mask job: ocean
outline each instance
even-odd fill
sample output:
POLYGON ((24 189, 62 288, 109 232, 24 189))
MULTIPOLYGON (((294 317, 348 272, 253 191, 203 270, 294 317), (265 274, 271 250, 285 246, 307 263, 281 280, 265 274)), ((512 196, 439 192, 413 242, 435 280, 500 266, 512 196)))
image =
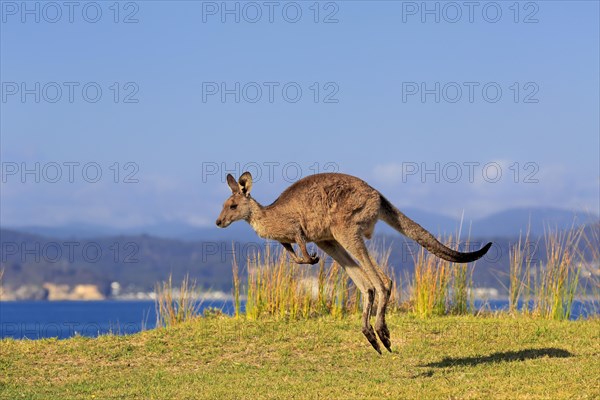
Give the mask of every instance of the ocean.
MULTIPOLYGON (((144 301, 117 300, 113 301, 32 301, 0 302, 0 338, 31 339, 53 338, 64 339, 78 335, 92 337, 105 334, 131 334, 156 327, 156 318, 155 305, 153 301, 144 301)), ((597 303, 595 308, 588 302, 574 302, 571 319, 585 318, 591 314, 593 309, 598 312, 597 303)), ((200 312, 208 307, 214 307, 220 309, 225 313, 230 315, 234 312, 233 301, 204 301, 200 306, 200 312)), ((508 308, 508 301, 502 300, 489 300, 485 304, 475 301, 475 307, 490 310, 504 310, 508 308)))
MULTIPOLYGON (((110 300, 106 301, 28 301, 0 302, 0 338, 30 339, 55 338, 64 339, 77 335, 93 337, 104 334, 131 334, 156 327, 156 313, 154 301, 110 300)), ((228 314, 233 314, 233 303, 229 301, 205 301, 198 307, 201 311, 208 307, 215 307, 228 314)))

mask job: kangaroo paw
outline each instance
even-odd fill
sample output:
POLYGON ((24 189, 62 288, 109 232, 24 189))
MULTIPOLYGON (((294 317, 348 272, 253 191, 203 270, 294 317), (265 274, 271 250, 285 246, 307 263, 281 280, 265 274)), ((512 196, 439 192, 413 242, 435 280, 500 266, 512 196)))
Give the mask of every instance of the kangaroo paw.
POLYGON ((392 352, 391 347, 390 333, 389 330, 385 324, 384 325, 377 327, 376 331, 379 338, 389 352, 392 352))
POLYGON ((380 355, 382 354, 379 343, 372 327, 369 328, 363 328, 362 331, 364 335, 365 335, 367 339, 373 347, 380 355))
POLYGON ((306 256, 303 258, 295 260, 297 264, 308 264, 313 265, 319 262, 320 258, 313 254, 313 255, 306 256))
POLYGON ((295 262, 298 264, 308 264, 313 265, 319 262, 320 258, 319 257, 311 256, 307 258, 298 258, 294 259, 294 263, 295 262))
POLYGON ((383 333, 379 331, 377 333, 379 337, 379 338, 384 345, 386 349, 390 352, 392 352, 391 347, 391 341, 389 337, 389 331, 387 336, 383 333))

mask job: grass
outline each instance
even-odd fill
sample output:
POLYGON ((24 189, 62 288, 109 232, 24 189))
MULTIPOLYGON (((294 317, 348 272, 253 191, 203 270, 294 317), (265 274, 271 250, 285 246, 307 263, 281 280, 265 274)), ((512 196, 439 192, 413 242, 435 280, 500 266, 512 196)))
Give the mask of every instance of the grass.
MULTIPOLYGON (((233 278, 235 313, 237 318, 243 314, 249 319, 258 319, 266 316, 287 319, 306 319, 327 315, 339 318, 352 314, 356 314, 360 311, 361 295, 340 266, 336 263, 326 263, 326 257, 322 256, 317 267, 294 264, 284 251, 271 252, 267 246, 267 251, 247 259, 246 278, 242 276, 236 261, 233 265, 233 278), (246 298, 245 313, 242 312, 239 299, 243 294, 246 298)), ((378 263, 389 275, 393 276, 388 265, 389 251, 380 251, 372 247, 371 252, 378 263)), ((400 294, 395 285, 391 298, 391 309, 399 302, 400 294)))
MULTIPOLYGON (((361 312, 361 295, 338 264, 325 262, 328 258, 322 253, 318 268, 292 263, 284 250, 272 251, 268 246, 265 252, 247 258, 245 271, 241 271, 235 258, 233 264, 233 286, 235 317, 239 319, 243 315, 249 319, 258 319, 266 316, 287 319, 307 319, 326 315, 339 318, 361 312), (245 310, 242 312, 241 297, 246 297, 245 310)), ((522 237, 510 248, 509 293, 509 310, 511 314, 519 313, 558 320, 569 319, 576 295, 581 295, 587 288, 579 288, 579 278, 582 270, 586 273, 600 263, 595 237, 585 238, 582 229, 572 229, 566 232, 548 231, 544 239, 546 252, 543 265, 534 266, 532 262, 531 245, 528 232, 523 242, 522 237), (589 247, 593 259, 588 263, 584 262, 580 242, 589 247)), ((402 293, 403 285, 395 276, 388 262, 391 248, 382 251, 386 244, 372 244, 370 250, 374 259, 394 282, 389 310, 409 310, 415 315, 423 318, 445 315, 465 315, 475 312, 471 289, 474 264, 461 264, 448 262, 437 257, 421 248, 414 258, 415 271, 413 276, 405 280, 411 282, 406 296, 402 293)), ((177 323, 198 314, 193 306, 198 300, 188 298, 195 292, 186 277, 179 292, 181 296, 179 302, 172 300, 172 284, 170 280, 157 288, 157 312, 160 326, 177 323)), ((592 283, 591 291, 592 297, 600 293, 598 280, 590 271, 587 281, 592 283)), ((452 237, 445 241, 447 246, 452 247, 452 237)), ((468 240, 465 249, 470 250, 468 240)))
POLYGON ((422 317, 428 317, 434 315, 444 315, 446 312, 446 305, 448 293, 448 286, 450 279, 450 263, 425 252, 422 247, 415 261, 414 286, 412 290, 413 306, 413 312, 422 317))
POLYGON ((359 315, 341 319, 330 316, 305 320, 266 318, 258 320, 224 317, 195 318, 179 324, 127 336, 102 336, 96 339, 77 337, 65 340, 0 340, 0 399, 227 399, 246 398, 269 399, 308 398, 426 398, 458 398, 553 399, 568 398, 591 399, 600 397, 600 389, 597 378, 600 367, 600 320, 559 321, 504 315, 497 317, 449 316, 424 319, 393 313, 388 319, 393 341, 393 353, 380 356, 371 347, 360 332, 359 315))
POLYGON ((582 230, 571 231, 564 233, 546 233, 546 267, 539 269, 539 278, 537 279, 535 312, 544 317, 555 319, 569 319, 573 302, 579 284, 580 268, 577 250, 582 230))
POLYGON ((157 319, 157 326, 168 326, 177 324, 188 320, 197 316, 201 307, 201 302, 197 290, 196 281, 190 281, 188 274, 184 277, 179 288, 173 288, 172 277, 170 274, 168 281, 163 282, 155 286, 155 304, 157 319))
POLYGON ((530 311, 529 306, 531 298, 532 288, 531 276, 533 256, 529 251, 531 243, 529 239, 529 230, 523 241, 520 235, 518 242, 512 245, 509 251, 509 313, 515 313, 519 311, 519 300, 524 299, 524 305, 520 311, 526 314, 530 311))
POLYGON ((528 233, 524 241, 520 239, 510 250, 509 288, 509 312, 528 314, 539 317, 560 320, 569 319, 576 295, 584 297, 590 291, 592 298, 597 300, 591 302, 592 307, 597 307, 600 293, 600 286, 598 276, 593 273, 593 269, 600 265, 600 252, 598 248, 598 231, 594 229, 590 230, 592 237, 586 237, 583 228, 569 230, 565 232, 555 231, 547 231, 544 238, 546 253, 544 259, 536 266, 532 264, 531 244, 528 233), (582 273, 586 274, 588 283, 592 288, 581 287, 580 280, 582 273), (586 261, 584 247, 589 255, 586 261))
POLYGON ((591 304, 589 312, 592 314, 600 314, 600 227, 597 229, 590 229, 588 233, 583 235, 582 239, 585 247, 589 250, 590 254, 589 260, 584 260, 582 264, 582 271, 586 279, 585 282, 586 282, 585 286, 581 288, 584 295, 589 296, 593 299, 596 299, 591 304))
MULTIPOLYGON (((267 251, 248 258, 246 262, 246 276, 243 277, 237 262, 233 262, 233 278, 235 313, 236 317, 242 315, 240 296, 246 296, 245 316, 250 319, 257 319, 266 316, 285 318, 305 319, 327 315, 338 317, 360 313, 362 302, 360 293, 337 262, 325 263, 327 257, 322 254, 317 268, 298 264, 291 262, 285 251, 271 252, 268 246, 267 251)), ((372 244, 370 252, 377 263, 394 282, 388 310, 409 310, 421 317, 450 314, 459 315, 468 313, 473 310, 473 300, 469 290, 472 283, 472 266, 444 261, 422 249, 415 257, 415 273, 407 293, 403 293, 403 282, 396 277, 388 261, 391 249, 383 244, 372 244)))
MULTIPOLYGON (((454 263, 441 259, 421 248, 419 252, 414 259, 415 270, 413 280, 413 284, 409 292, 409 309, 417 316, 424 318, 449 314, 458 315, 463 315, 474 311, 472 294, 470 290, 472 286, 472 277, 474 264, 454 263)), ((446 246, 451 247, 452 237, 445 241, 446 246)), ((469 249, 469 242, 467 241, 464 246, 469 249)))

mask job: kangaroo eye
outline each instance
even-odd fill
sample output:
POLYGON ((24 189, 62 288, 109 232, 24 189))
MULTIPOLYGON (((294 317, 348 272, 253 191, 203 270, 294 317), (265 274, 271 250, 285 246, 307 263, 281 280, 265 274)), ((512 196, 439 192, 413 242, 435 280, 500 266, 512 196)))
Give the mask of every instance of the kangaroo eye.
POLYGON ((230 209, 235 210, 237 208, 237 204, 234 204, 230 206, 230 209))

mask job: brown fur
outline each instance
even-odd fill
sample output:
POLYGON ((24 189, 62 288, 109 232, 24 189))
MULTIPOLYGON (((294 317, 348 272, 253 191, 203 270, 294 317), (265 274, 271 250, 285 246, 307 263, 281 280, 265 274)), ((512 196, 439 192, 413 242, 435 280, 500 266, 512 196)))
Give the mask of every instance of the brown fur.
POLYGON ((316 264, 320 258, 307 252, 306 243, 313 242, 342 266, 363 295, 363 333, 375 349, 381 354, 375 331, 386 348, 391 351, 390 334, 385 322, 385 314, 393 282, 383 272, 368 253, 364 240, 372 237, 376 222, 380 219, 443 259, 456 262, 470 262, 482 257, 489 249, 491 242, 478 251, 470 253, 457 252, 443 245, 422 227, 404 215, 376 190, 360 179, 349 175, 334 173, 315 174, 301 179, 285 190, 271 205, 262 206, 251 197, 252 178, 249 172, 244 172, 237 183, 231 174, 227 176, 227 182, 233 194, 226 200, 216 225, 223 228, 238 220, 246 220, 260 237, 279 241, 290 254, 294 261, 301 264, 316 264), (375 329, 369 324, 375 294, 378 298, 377 315, 375 329), (302 257, 298 256, 292 246, 293 242, 299 245, 302 257))

